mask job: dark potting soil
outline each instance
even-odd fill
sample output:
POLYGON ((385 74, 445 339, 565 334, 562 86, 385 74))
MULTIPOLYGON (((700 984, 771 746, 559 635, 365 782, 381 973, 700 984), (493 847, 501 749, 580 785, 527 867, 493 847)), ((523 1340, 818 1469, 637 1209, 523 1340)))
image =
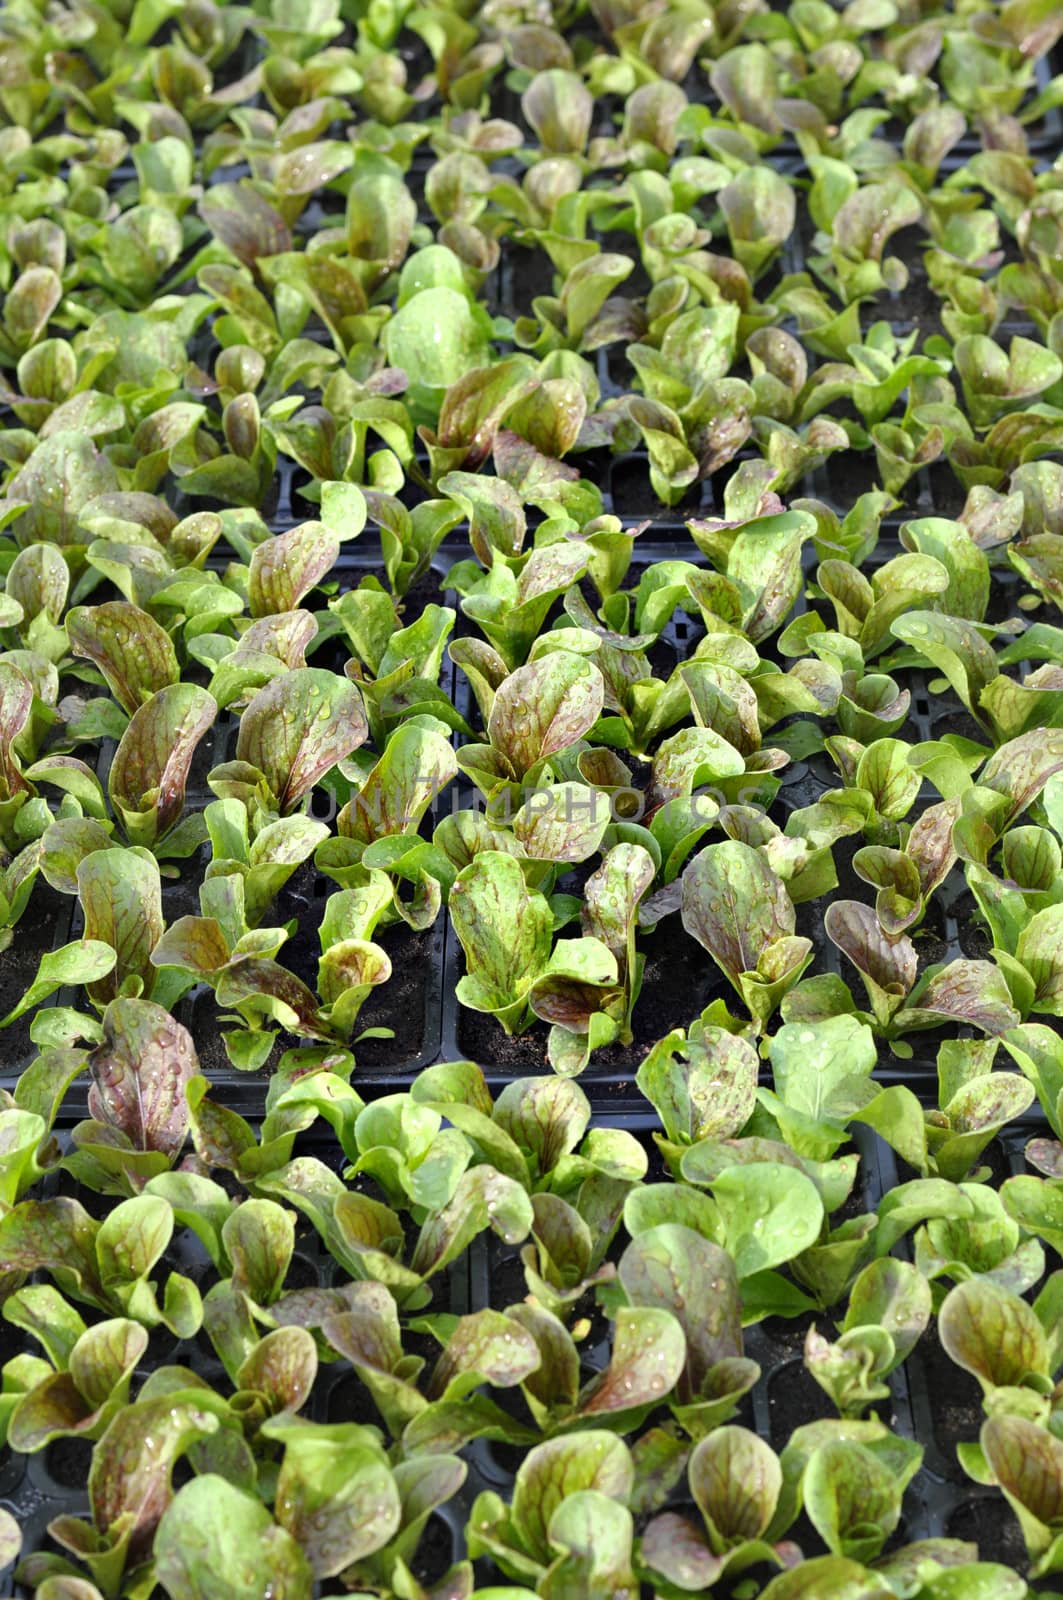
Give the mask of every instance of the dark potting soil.
POLYGON ((779 1367, 768 1379, 768 1396, 771 1443, 777 1451, 781 1451, 796 1428, 811 1422, 834 1415, 834 1409, 825 1391, 816 1383, 799 1359, 779 1367))
MULTIPOLYGON (((632 1076, 651 1046, 675 1028, 688 1026, 716 996, 730 992, 714 962, 684 929, 677 915, 667 916, 645 940, 647 957, 642 989, 633 1014, 633 1039, 630 1045, 613 1044, 594 1053, 585 1075, 614 1074, 632 1076)), ((516 1037, 507 1037, 493 1016, 461 1008, 458 1019, 458 1044, 464 1058, 476 1061, 490 1071, 510 1073, 516 1076, 535 1075, 544 1071, 548 1027, 539 1021, 526 1033, 516 1037)))
POLYGON ((897 332, 906 324, 917 331, 916 352, 920 350, 924 339, 932 335, 942 335, 941 310, 943 302, 931 286, 921 262, 909 262, 910 277, 906 287, 890 297, 888 302, 889 320, 897 332))
POLYGON ((285 1293, 318 1286, 320 1279, 320 1273, 317 1264, 308 1256, 298 1253, 293 1253, 284 1282, 285 1293))
POLYGON ((947 463, 939 460, 926 468, 930 502, 936 516, 951 519, 957 518, 963 510, 967 492, 947 463))
POLYGON ((943 1459, 942 1468, 952 1480, 963 1483, 969 1481, 956 1458, 955 1447, 962 1442, 977 1440, 984 1417, 981 1390, 975 1378, 954 1363, 941 1345, 934 1323, 925 1332, 918 1346, 918 1369, 923 1377, 934 1438, 943 1459))
POLYGON ((947 959, 951 943, 946 935, 942 910, 938 903, 932 901, 923 922, 910 935, 916 951, 920 976, 928 967, 947 959))
MULTIPOLYGON (((41 956, 64 942, 72 902, 38 876, 23 917, 14 929, 11 942, 0 954, 0 1017, 4 1016, 20 1002, 35 978, 41 956)), ((37 1053, 29 1033, 32 1017, 32 1013, 16 1021, 0 1035, 0 1071, 12 1072, 24 1065, 37 1053)))
POLYGON ((358 1028, 385 1027, 393 1030, 393 1038, 364 1040, 354 1048, 359 1069, 369 1071, 394 1071, 418 1057, 424 1043, 427 990, 435 970, 430 959, 433 935, 430 929, 418 933, 404 924, 379 931, 376 940, 387 952, 392 964, 392 978, 371 993, 359 1014, 358 1028))
POLYGON ((973 896, 966 892, 953 904, 952 914, 956 921, 958 930, 957 937, 964 956, 973 959, 987 959, 993 947, 993 937, 987 925, 982 921, 973 896))
POLYGON ((979 1496, 953 1510, 947 1524, 947 1536, 976 1543, 981 1561, 996 1561, 1025 1574, 1029 1564, 1020 1526, 1014 1512, 1002 1497, 979 1496))
MULTIPOLYGON (((663 508, 650 482, 648 459, 633 455, 620 459, 612 464, 610 474, 612 504, 617 515, 627 519, 660 516, 663 508)), ((670 508, 673 515, 689 514, 698 508, 701 498, 701 484, 695 481, 685 492, 676 506, 670 508)))
POLYGON ((846 514, 860 495, 873 490, 879 486, 876 456, 873 451, 863 452, 847 449, 838 452, 828 458, 825 469, 827 480, 828 499, 846 514))
POLYGON ((382 1426, 382 1420, 367 1388, 353 1373, 334 1384, 328 1396, 327 1407, 327 1419, 329 1423, 347 1423, 352 1422, 365 1425, 382 1426))
POLYGON ((946 710, 939 714, 933 714, 931 736, 935 739, 942 739, 947 734, 954 734, 984 745, 988 742, 986 733, 966 710, 946 710))
POLYGON ((413 1574, 423 1586, 430 1587, 442 1579, 456 1558, 454 1535, 447 1521, 441 1515, 433 1514, 428 1519, 411 1565, 413 1574))
POLYGON ((46 1447, 44 1461, 46 1472, 62 1489, 83 1491, 87 1490, 89 1469, 92 1461, 93 1444, 87 1439, 76 1437, 63 1437, 53 1441, 46 1447))
POLYGON ((503 1310, 525 1300, 528 1294, 528 1288, 519 1251, 503 1251, 491 1248, 489 1296, 491 1305, 503 1310))

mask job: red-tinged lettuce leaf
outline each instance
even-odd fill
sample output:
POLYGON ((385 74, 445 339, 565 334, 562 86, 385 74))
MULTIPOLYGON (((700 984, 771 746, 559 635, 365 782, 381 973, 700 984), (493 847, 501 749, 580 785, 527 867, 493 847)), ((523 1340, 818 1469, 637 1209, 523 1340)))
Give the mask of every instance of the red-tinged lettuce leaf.
POLYGON ((542 1600, 562 1600, 571 1594, 608 1595, 614 1600, 633 1600, 640 1590, 632 1568, 633 1520, 630 1511, 615 1500, 594 1490, 582 1490, 565 1498, 553 1513, 548 1528, 548 1537, 553 1550, 563 1552, 553 1563, 540 1584, 542 1600))
POLYGON ((255 695, 241 716, 236 758, 262 771, 283 815, 291 813, 319 780, 365 741, 368 727, 360 695, 352 683, 324 669, 302 667, 275 678, 255 695))
POLYGON ((824 919, 825 930, 832 941, 861 974, 876 1016, 880 1023, 888 1023, 914 985, 918 963, 915 947, 905 935, 891 940, 884 934, 872 909, 860 902, 841 900, 830 904, 824 919))
POLYGON ((151 953, 164 929, 161 899, 161 882, 158 865, 147 850, 112 848, 91 853, 77 867, 78 892, 84 917, 86 938, 110 944, 117 957, 113 972, 87 987, 96 1004, 106 1004, 116 997, 128 980, 138 979, 149 992, 156 972, 150 961, 151 953))
POLYGON ((59 817, 48 826, 41 841, 40 865, 42 874, 50 885, 64 894, 76 895, 78 887, 76 873, 81 861, 96 851, 108 849, 112 843, 111 831, 89 816, 59 817))
POLYGON ((451 1201, 439 1211, 429 1216, 423 1225, 411 1260, 412 1270, 424 1277, 441 1270, 460 1255, 474 1237, 489 1227, 507 1244, 516 1244, 524 1240, 531 1230, 534 1216, 531 1200, 522 1186, 485 1164, 465 1171, 458 1182, 451 1201))
POLYGON ((1021 1386, 1032 1376, 1047 1379, 1048 1350, 1044 1328, 1031 1307, 1018 1296, 983 1277, 973 1277, 955 1286, 946 1297, 939 1312, 938 1329, 941 1343, 952 1360, 976 1377, 987 1394, 995 1388, 1021 1386))
POLYGON ((639 844, 619 843, 609 851, 598 868, 586 882, 581 917, 583 932, 605 944, 616 958, 622 979, 626 980, 634 968, 636 960, 635 936, 639 903, 652 885, 655 874, 654 861, 649 852, 639 844))
POLYGON ((447 468, 466 466, 475 469, 482 465, 491 451, 497 431, 506 415, 537 387, 537 363, 528 356, 517 354, 489 366, 476 368, 461 377, 447 389, 440 412, 437 434, 426 441, 443 451, 455 453, 446 457, 447 468))
POLYGON ((22 1546, 22 1532, 14 1517, 4 1509, 0 1518, 0 1569, 7 1569, 16 1559, 22 1546))
POLYGON ((682 1482, 690 1455, 690 1445, 663 1426, 646 1429, 631 1447, 631 1455, 636 1467, 636 1484, 631 1492, 631 1510, 637 1514, 647 1515, 667 1503, 682 1482))
POLYGON ((314 1577, 298 1542, 275 1522, 257 1496, 243 1493, 222 1477, 207 1473, 182 1487, 162 1518, 154 1542, 155 1577, 172 1600, 295 1600, 310 1600, 314 1577))
POLYGON ((291 233, 281 214, 263 197, 248 179, 238 183, 225 183, 212 185, 198 207, 200 216, 214 237, 247 266, 254 267, 258 258, 278 255, 290 250, 292 245, 291 233))
POLYGON ((517 1472, 510 1516, 513 1535, 532 1559, 545 1564, 553 1558, 547 1533, 552 1517, 563 1500, 590 1488, 624 1503, 633 1488, 633 1470, 630 1452, 622 1440, 604 1431, 590 1430, 550 1440, 529 1451, 517 1472))
POLYGON ((706 847, 689 865, 683 875, 682 919, 685 929, 704 947, 736 986, 742 973, 755 971, 763 951, 776 940, 794 935, 794 909, 782 881, 776 876, 758 850, 737 840, 706 847))
POLYGON ((836 1437, 814 1450, 805 1469, 802 1485, 806 1512, 823 1541, 834 1554, 866 1562, 875 1559, 899 1520, 904 1481, 881 1456, 866 1446, 851 1440, 836 1437))
POLYGON ((528 891, 519 861, 511 855, 489 850, 479 853, 455 880, 450 897, 451 922, 466 956, 467 972, 458 983, 458 997, 465 1006, 495 1014, 509 1033, 523 1023, 529 989, 550 958, 553 915, 545 896, 528 891))
POLYGON ((61 546, 87 544, 86 534, 79 528, 79 514, 88 501, 117 488, 115 469, 107 458, 96 450, 91 437, 77 429, 63 428, 41 441, 8 485, 6 496, 8 502, 25 504, 26 509, 14 524, 15 539, 21 547, 37 540, 61 546))
POLYGON ((591 1110, 586 1094, 573 1081, 547 1077, 514 1079, 503 1089, 494 1107, 494 1121, 510 1138, 526 1159, 534 1182, 544 1178, 568 1155, 575 1151, 590 1124, 591 1110))
POLYGON ((527 856, 536 860, 557 863, 577 863, 587 860, 597 850, 612 819, 608 795, 579 782, 562 782, 532 794, 514 817, 512 827, 527 856))
POLYGON ((0 661, 0 801, 29 792, 29 785, 23 775, 18 758, 13 748, 14 741, 29 723, 33 704, 33 687, 28 677, 7 661, 0 661))
POLYGON ((207 917, 185 916, 177 919, 161 936, 153 948, 152 963, 155 967, 172 966, 194 973, 200 978, 209 979, 227 965, 230 955, 230 949, 221 926, 216 919, 207 917))
POLYGON ((725 1250, 681 1223, 661 1223, 644 1231, 630 1242, 619 1263, 619 1279, 629 1300, 635 1305, 656 1307, 669 1311, 678 1321, 686 1337, 686 1362, 677 1393, 679 1400, 687 1404, 701 1398, 712 1369, 718 1362, 742 1355, 741 1310, 734 1262, 725 1250))
POLYGON ((280 1295, 295 1243, 294 1221, 292 1213, 276 1202, 266 1199, 251 1199, 243 1202, 226 1220, 222 1228, 222 1241, 232 1266, 232 1284, 234 1289, 245 1294, 258 1305, 269 1305, 280 1295))
POLYGON ((90 984, 105 977, 115 966, 115 952, 108 943, 82 938, 41 956, 36 977, 17 1004, 0 1023, 0 1027, 5 1027, 38 1005, 65 984, 90 984))
POLYGON ((905 847, 905 854, 916 866, 923 897, 927 898, 944 880, 956 859, 952 836, 954 824, 959 814, 958 801, 944 801, 926 809, 912 825, 905 847))
POLYGON ((514 776, 521 779, 532 773, 540 763, 575 743, 590 731, 602 710, 605 684, 600 672, 591 662, 566 652, 552 652, 511 673, 496 690, 488 724, 490 743, 507 761, 514 776))
POLYGON ((305 652, 318 632, 318 620, 311 612, 297 608, 267 615, 252 623, 240 637, 233 654, 233 659, 261 654, 273 656, 290 670, 306 666, 305 652))
POLYGON ((233 959, 218 977, 215 993, 219 1006, 238 1010, 251 1027, 261 1026, 263 1019, 274 1021, 289 1032, 327 1041, 333 1040, 334 1033, 320 1009, 315 995, 298 977, 273 959, 249 956, 233 959))
POLYGON ((263 1433, 284 1444, 284 1457, 278 1474, 275 1511, 279 1522, 300 1545, 317 1579, 330 1578, 385 1546, 400 1527, 402 1508, 397 1486, 373 1431, 354 1424, 320 1425, 284 1417, 265 1423, 263 1433))
MULTIPOLYGON (((739 750, 720 734, 709 728, 693 727, 681 729, 660 744, 653 761, 650 803, 654 811, 671 801, 688 797, 703 784, 716 784, 725 779, 742 777, 746 770, 746 762, 739 750)), ((711 795, 698 796, 697 806, 691 804, 692 824, 712 822, 717 813, 717 805, 711 795)))
POLYGON ((175 1463, 191 1445, 217 1431, 218 1419, 207 1407, 214 1398, 206 1388, 194 1403, 187 1392, 138 1402, 119 1411, 94 1451, 88 1486, 95 1525, 100 1534, 127 1545, 130 1559, 135 1560, 147 1554, 155 1528, 172 1499, 171 1476, 175 1463))
POLYGON ((341 822, 345 834, 365 844, 392 835, 414 833, 432 800, 457 774, 458 768, 451 742, 435 729, 409 722, 398 727, 358 793, 353 796, 341 822))
POLYGON ((1016 1026, 1020 1019, 1011 1002, 1011 995, 1003 974, 993 962, 980 960, 957 959, 929 976, 911 997, 911 1006, 906 1005, 894 1018, 897 1027, 905 1030, 938 1026, 944 1021, 952 1021, 977 1028, 991 1036, 999 1035, 1016 1026))
POLYGON ((98 1226, 76 1199, 63 1196, 45 1201, 23 1201, 0 1220, 0 1272, 32 1273, 42 1269, 49 1271, 63 1290, 78 1299, 107 1308, 108 1300, 99 1278, 95 1248, 98 1226))
POLYGON ((531 1334, 500 1311, 484 1309, 458 1319, 449 1335, 445 1349, 436 1362, 426 1392, 429 1400, 460 1400, 484 1383, 497 1387, 514 1387, 537 1370, 540 1360, 537 1344, 531 1334))
POLYGON ((0 1112, 0 1202, 6 1207, 13 1206, 19 1197, 40 1179, 52 1154, 47 1145, 48 1126, 43 1117, 33 1111, 10 1104, 0 1112))
POLYGON ((148 1347, 148 1332, 139 1324, 120 1317, 93 1325, 78 1338, 70 1353, 68 1371, 54 1374, 19 1401, 10 1416, 7 1440, 15 1450, 30 1452, 43 1448, 51 1439, 68 1434, 97 1439, 118 1409, 126 1404, 133 1372, 148 1347))
POLYGON ((860 1563, 844 1557, 830 1555, 803 1561, 794 1568, 775 1577, 762 1592, 761 1600, 894 1600, 894 1589, 860 1563))
POLYGON ((727 1138, 739 1134, 754 1111, 759 1070, 759 1056, 747 1039, 720 1028, 695 1022, 686 1033, 677 1029, 653 1046, 638 1069, 635 1079, 642 1093, 651 1101, 660 1116, 666 1136, 675 1143, 688 1144, 707 1138, 727 1138))
POLYGON ((1056 1541, 1063 1514, 1063 1444, 1044 1427, 1017 1415, 993 1416, 982 1425, 980 1443, 994 1478, 1021 1519, 1029 1553, 1033 1556, 1045 1556, 1056 1541))
POLYGON ((712 1547, 722 1552, 744 1541, 761 1539, 772 1522, 784 1479, 779 1459, 768 1444, 746 1428, 731 1425, 720 1427, 697 1444, 691 1456, 688 1471, 689 1487, 704 1519, 712 1547))
POLYGON ((1029 975, 1033 985, 1032 1009, 1051 1015, 1063 1015, 1063 906, 1049 905, 1034 914, 1019 934, 1016 946, 1017 958, 1029 975))
POLYGON ((1025 1147, 1024 1155, 1029 1165, 1049 1178, 1063 1178, 1063 1143, 1057 1140, 1045 1138, 1037 1138, 1029 1141, 1025 1147))
POLYGON ((878 1327, 888 1333, 893 1342, 893 1366, 899 1365, 912 1351, 926 1327, 932 1311, 932 1299, 929 1285, 922 1273, 908 1262, 887 1257, 871 1263, 863 1269, 854 1282, 842 1327, 843 1333, 859 1328, 878 1327))
POLYGON ((184 1143, 188 1125, 187 1083, 200 1069, 190 1032, 161 1007, 143 999, 116 999, 108 1006, 103 1018, 103 1039, 87 1058, 92 1081, 88 1099, 90 1117, 123 1131, 135 1149, 161 1151, 173 1160, 184 1143))
POLYGON ((695 1527, 690 1520, 673 1512, 666 1512, 652 1519, 645 1529, 640 1542, 640 1552, 643 1565, 679 1591, 701 1593, 707 1591, 721 1577, 725 1564, 724 1558, 714 1553, 703 1532, 695 1527))
POLYGON ((317 1372, 317 1351, 313 1335, 304 1328, 294 1325, 273 1330, 262 1338, 237 1371, 236 1384, 240 1391, 254 1393, 262 1397, 269 1413, 298 1412, 309 1397, 317 1372))
MULTIPOLYGON (((529 991, 528 999, 532 1009, 537 1016, 559 1028, 585 1034, 591 1025, 591 1018, 618 1009, 623 997, 619 987, 616 959, 604 944, 593 938, 558 939, 546 969, 536 978, 529 991)), ((616 1026, 608 1015, 600 1018, 607 1025, 601 1042, 608 1042, 616 1034, 616 1026)))
POLYGON ((1009 802, 1009 810, 1000 828, 1000 832, 1035 800, 1050 777, 1063 769, 1063 728, 1044 728, 1025 733, 1003 745, 987 760, 979 776, 979 785, 1006 796, 1009 802))
POLYGON ((580 1397, 580 1416, 606 1418, 633 1409, 657 1404, 674 1388, 683 1371, 687 1352, 683 1328, 672 1312, 658 1307, 622 1306, 617 1312, 609 1368, 598 1378, 593 1380, 580 1397))
POLYGON ((579 1352, 568 1330, 560 1319, 534 1300, 526 1300, 508 1309, 506 1317, 520 1325, 534 1341, 538 1354, 538 1366, 527 1375, 521 1387, 537 1421, 543 1426, 555 1415, 574 1411, 580 1383, 579 1352))
POLYGON ((120 706, 130 716, 161 690, 180 681, 180 672, 174 646, 169 634, 153 617, 128 601, 120 600, 93 606, 75 607, 66 616, 66 627, 73 655, 90 659, 103 675, 120 706))
POLYGON ((248 584, 250 615, 259 619, 294 610, 306 594, 319 584, 332 568, 339 554, 340 540, 322 522, 307 522, 262 542, 252 552, 248 584))
POLYGON ((589 137, 594 108, 593 97, 581 78, 574 72, 558 67, 553 67, 535 74, 522 96, 521 109, 545 150, 555 154, 582 154, 589 137))
POLYGON ((196 747, 218 717, 218 705, 204 688, 181 682, 159 691, 134 714, 115 754, 107 783, 113 808, 120 817, 131 843, 150 847, 163 838, 178 821, 183 811, 187 778, 196 747))

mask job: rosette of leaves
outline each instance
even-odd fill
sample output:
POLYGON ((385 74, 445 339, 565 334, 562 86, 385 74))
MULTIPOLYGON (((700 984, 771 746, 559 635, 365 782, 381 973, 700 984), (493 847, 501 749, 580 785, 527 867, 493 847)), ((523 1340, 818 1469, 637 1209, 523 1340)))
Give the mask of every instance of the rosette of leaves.
POLYGON ((130 1317, 148 1330, 163 1324, 179 1337, 193 1337, 202 1320, 202 1300, 192 1279, 176 1271, 169 1273, 161 1299, 156 1292, 156 1282, 148 1276, 166 1252, 175 1228, 174 1212, 164 1200, 148 1194, 139 1194, 116 1205, 99 1224, 77 1201, 65 1195, 44 1201, 22 1200, 0 1220, 0 1258, 5 1272, 23 1273, 48 1272, 63 1293, 108 1315, 130 1317))
MULTIPOLYGON (((932 1028, 960 1018, 989 1035, 1003 1034, 1018 1020, 1009 985, 995 962, 962 958, 932 965, 919 976, 917 948, 907 934, 885 935, 874 910, 857 901, 833 901, 823 923, 830 939, 859 973, 869 1002, 869 1012, 859 1014, 902 1055, 911 1049, 903 1039, 904 1032, 932 1028)), ((813 979, 800 998, 801 1015, 811 1018, 856 1010, 851 995, 841 979, 813 979)))
MULTIPOLYGON (((521 504, 514 491, 495 486, 492 495, 503 514, 485 521, 473 511, 470 535, 475 549, 479 540, 501 541, 480 546, 477 551, 489 569, 485 574, 472 562, 461 562, 448 573, 448 580, 462 595, 462 610, 483 632, 491 648, 489 653, 470 641, 456 642, 451 655, 462 668, 486 670, 491 680, 496 680, 495 661, 501 661, 503 672, 514 670, 529 659, 552 606, 587 572, 591 552, 579 542, 564 541, 534 549, 520 560, 504 546, 518 546, 523 538, 523 517, 507 528, 504 514, 510 497, 517 508, 521 504)), ((449 473, 445 482, 449 492, 475 503, 454 481, 462 475, 449 473)))
POLYGON ((660 500, 667 504, 677 504, 693 482, 709 476, 732 459, 752 432, 753 390, 744 381, 728 376, 735 359, 739 326, 739 308, 729 301, 718 306, 696 308, 680 314, 665 330, 659 348, 637 342, 627 347, 627 358, 635 368, 645 399, 630 398, 627 406, 649 452, 651 485, 660 500))
POLYGON ((317 866, 342 884, 363 882, 364 870, 388 872, 393 878, 393 897, 387 920, 403 919, 416 928, 429 926, 438 914, 444 889, 449 889, 454 875, 445 856, 420 836, 417 828, 435 799, 457 775, 458 768, 446 725, 427 712, 412 716, 393 731, 379 760, 341 763, 340 776, 348 782, 350 796, 337 815, 337 836, 322 843, 315 855, 317 866), (410 884, 413 894, 400 897, 399 884, 410 884))
POLYGON ((220 799, 235 798, 286 817, 297 809, 321 779, 363 742, 369 732, 361 698, 354 684, 324 669, 308 667, 289 670, 272 679, 252 697, 241 715, 235 760, 215 768, 207 781, 220 799))
POLYGON ((673 1386, 683 1363, 683 1334, 669 1313, 650 1308, 622 1307, 617 1311, 608 1365, 581 1384, 580 1350, 561 1319, 533 1298, 500 1314, 485 1310, 462 1320, 431 1382, 429 1404, 405 1427, 403 1447, 413 1450, 452 1448, 471 1437, 486 1437, 512 1444, 533 1444, 537 1437, 563 1436, 575 1427, 595 1427, 622 1434, 635 1430, 673 1386), (453 1382, 475 1352, 475 1366, 494 1386, 512 1386, 519 1382, 534 1428, 506 1414, 497 1404, 478 1396, 461 1396, 471 1381, 453 1382))
POLYGON ((603 677, 592 662, 565 650, 552 651, 507 675, 494 686, 486 729, 488 742, 462 745, 457 753, 459 767, 475 782, 487 800, 499 802, 505 794, 515 810, 521 807, 528 791, 551 779, 551 759, 569 750, 592 729, 603 709, 605 690, 603 677))
POLYGON ((740 1135, 755 1110, 759 1067, 757 1051, 747 1038, 712 1023, 712 1007, 685 1029, 676 1029, 653 1045, 638 1069, 636 1081, 641 1092, 654 1106, 663 1127, 653 1135, 675 1177, 684 1149, 706 1138, 729 1139, 740 1135))
POLYGON ((467 971, 457 985, 458 1000, 472 1009, 493 1014, 508 1034, 523 1032, 537 1016, 552 1024, 549 1051, 559 1070, 581 1070, 591 1049, 618 1036, 627 1007, 616 954, 601 937, 590 935, 553 941, 554 914, 545 895, 528 890, 520 859, 501 850, 483 850, 455 879, 449 902, 452 924, 466 954, 467 971))
POLYGON ((928 1324, 932 1308, 931 1289, 917 1268, 903 1261, 888 1259, 870 1262, 854 1281, 838 1339, 832 1342, 820 1334, 813 1324, 805 1339, 804 1358, 806 1369, 831 1398, 842 1417, 859 1416, 873 1404, 891 1399, 887 1377, 907 1359, 928 1324))
POLYGON ((9 1297, 4 1307, 7 1320, 38 1337, 48 1360, 31 1357, 37 1381, 32 1381, 24 1359, 17 1370, 24 1389, 6 1416, 7 1440, 10 1447, 29 1454, 64 1436, 97 1440, 120 1410, 128 1404, 132 1377, 148 1346, 148 1332, 140 1323, 118 1316, 87 1326, 76 1310, 49 1284, 28 1286, 9 1297))
POLYGON ((469 1169, 460 1176, 449 1201, 436 1209, 426 1209, 420 1231, 407 1263, 401 1217, 388 1206, 347 1187, 335 1173, 316 1157, 304 1156, 291 1161, 258 1180, 258 1187, 300 1210, 316 1228, 333 1259, 354 1279, 386 1283, 402 1308, 421 1309, 431 1298, 428 1279, 451 1264, 477 1235, 489 1227, 508 1243, 517 1243, 527 1236, 532 1220, 531 1203, 524 1188, 486 1163, 469 1169))
POLYGON ((794 908, 783 884, 758 850, 735 839, 707 847, 693 859, 682 874, 682 916, 685 929, 702 945, 724 973, 749 1010, 758 1032, 765 1030, 770 1017, 812 959, 812 947, 809 939, 795 934, 794 908))
POLYGON ((1054 725, 1061 714, 1060 688, 1051 670, 1032 671, 1020 682, 1001 670, 1015 657, 1011 645, 996 654, 985 636, 986 631, 961 616, 915 610, 891 622, 891 631, 919 657, 935 666, 995 744, 1004 744, 1036 728, 1054 725))
POLYGON ((774 1518, 782 1481, 782 1467, 770 1446, 747 1429, 728 1424, 697 1442, 686 1467, 690 1492, 703 1521, 701 1528, 679 1513, 667 1512, 654 1517, 644 1530, 639 1545, 639 1563, 651 1579, 662 1580, 680 1592, 701 1591, 739 1575, 746 1568, 763 1563, 786 1567, 799 1560, 797 1546, 772 1546, 764 1537, 774 1518))
POLYGON ((725 505, 729 520, 697 520, 687 523, 696 544, 712 561, 722 579, 709 574, 695 574, 690 587, 706 619, 717 618, 715 631, 742 631, 755 646, 781 626, 801 591, 801 555, 804 542, 816 533, 815 519, 807 512, 793 510, 731 519, 732 506, 725 505))
POLYGON ((565 1575, 582 1586, 592 1583, 625 1600, 632 1600, 638 1588, 632 1566, 633 1522, 626 1503, 633 1489, 634 1471, 630 1452, 621 1439, 601 1430, 592 1428, 544 1442, 529 1451, 518 1470, 509 1507, 494 1491, 481 1492, 474 1503, 469 1524, 469 1552, 472 1557, 489 1556, 506 1575, 539 1589, 549 1574, 555 1583, 565 1575))

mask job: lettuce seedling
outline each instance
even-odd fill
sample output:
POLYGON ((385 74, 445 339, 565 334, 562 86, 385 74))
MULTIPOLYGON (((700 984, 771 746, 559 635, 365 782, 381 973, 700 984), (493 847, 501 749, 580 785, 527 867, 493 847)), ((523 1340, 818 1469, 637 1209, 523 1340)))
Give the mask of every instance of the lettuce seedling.
POLYGON ((764 1537, 774 1519, 783 1471, 772 1448, 746 1428, 730 1425, 719 1428, 698 1443, 690 1457, 687 1470, 690 1492, 702 1517, 702 1527, 671 1511, 657 1516, 645 1528, 639 1546, 640 1563, 651 1581, 664 1581, 682 1591, 702 1590, 738 1576, 746 1568, 763 1563, 786 1568, 797 1558, 797 1546, 772 1546, 764 1537))
POLYGON ((736 840, 706 847, 684 871, 682 912, 684 927, 709 952, 747 1006, 759 1033, 765 1029, 770 1016, 810 962, 813 949, 808 939, 794 934, 794 909, 784 885, 757 850, 736 840))

